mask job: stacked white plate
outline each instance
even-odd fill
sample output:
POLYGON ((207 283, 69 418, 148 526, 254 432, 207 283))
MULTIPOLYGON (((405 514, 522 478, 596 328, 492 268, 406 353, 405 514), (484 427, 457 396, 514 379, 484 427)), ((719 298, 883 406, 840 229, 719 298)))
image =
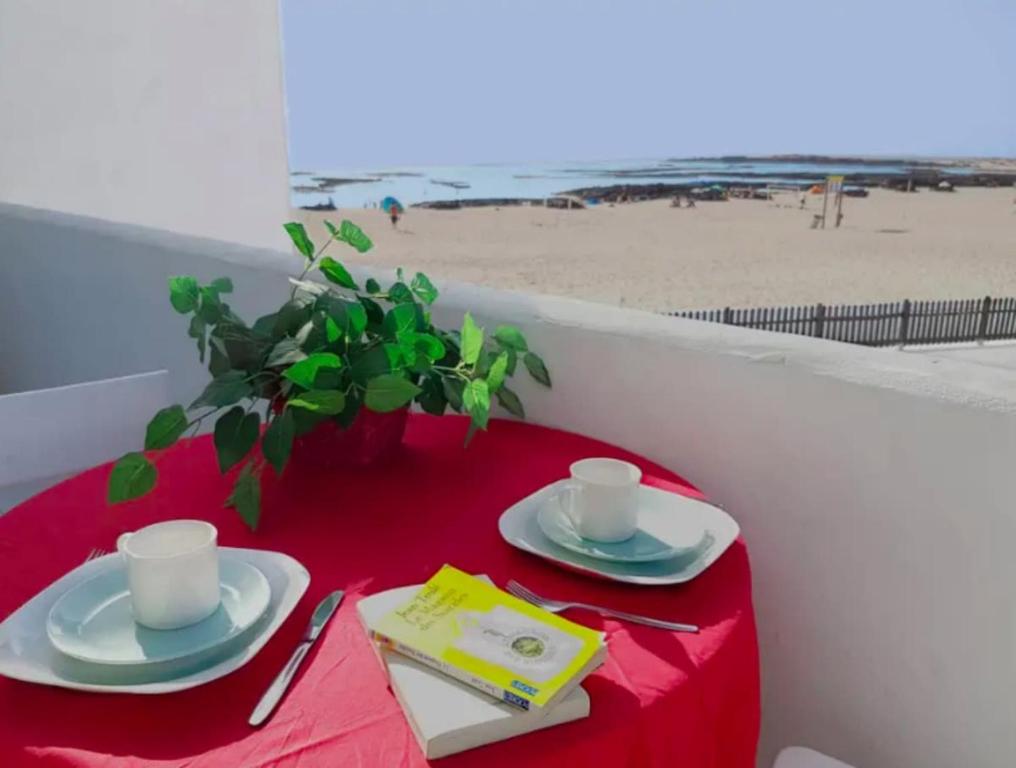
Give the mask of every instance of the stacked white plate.
POLYGON ((0 674, 24 681, 77 689, 123 693, 167 693, 197 686, 239 669, 263 647, 293 609, 309 585, 309 574, 299 562, 282 553, 220 547, 221 604, 214 614, 201 622, 176 630, 150 630, 133 622, 125 568, 118 553, 87 562, 46 588, 0 624, 0 674))

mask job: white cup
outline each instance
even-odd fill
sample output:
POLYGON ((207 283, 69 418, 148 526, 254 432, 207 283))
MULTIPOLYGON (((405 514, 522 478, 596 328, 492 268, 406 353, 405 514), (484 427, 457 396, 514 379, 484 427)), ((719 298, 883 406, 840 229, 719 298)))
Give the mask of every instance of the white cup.
POLYGON ((624 541, 634 535, 637 529, 638 491, 642 474, 639 468, 628 462, 607 458, 590 458, 575 462, 570 466, 571 480, 565 485, 571 497, 565 508, 575 530, 581 537, 594 541, 609 543, 624 541))
POLYGON ((136 532, 122 534, 117 541, 117 549, 125 559, 134 621, 151 629, 164 630, 175 629, 197 623, 214 613, 220 602, 219 565, 216 528, 209 523, 195 520, 173 520, 148 526, 136 532))

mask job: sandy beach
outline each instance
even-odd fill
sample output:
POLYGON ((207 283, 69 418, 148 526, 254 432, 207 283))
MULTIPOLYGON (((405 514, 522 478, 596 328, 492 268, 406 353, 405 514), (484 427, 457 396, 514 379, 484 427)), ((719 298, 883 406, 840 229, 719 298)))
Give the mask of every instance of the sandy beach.
POLYGON ((364 256, 343 248, 341 258, 348 262, 426 271, 439 286, 442 278, 660 311, 690 308, 743 307, 816 303, 864 303, 904 299, 945 299, 1016 295, 1016 191, 1012 188, 965 188, 953 193, 903 193, 874 188, 868 198, 845 198, 842 227, 810 230, 812 215, 821 211, 822 197, 809 195, 805 210, 791 193, 774 201, 742 200, 698 203, 694 209, 672 208, 666 199, 570 211, 537 207, 469 208, 447 211, 410 208, 395 231, 380 210, 294 211, 295 217, 306 222, 315 240, 326 238, 322 220, 352 219, 370 235, 377 246, 364 256))

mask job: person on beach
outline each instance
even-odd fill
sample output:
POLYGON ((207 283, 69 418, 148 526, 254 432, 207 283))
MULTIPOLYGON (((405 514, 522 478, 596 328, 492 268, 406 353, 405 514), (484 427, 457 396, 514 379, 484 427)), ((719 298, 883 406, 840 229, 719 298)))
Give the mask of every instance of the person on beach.
POLYGON ((393 229, 397 228, 399 218, 400 208, 396 205, 391 205, 389 209, 390 218, 393 229))

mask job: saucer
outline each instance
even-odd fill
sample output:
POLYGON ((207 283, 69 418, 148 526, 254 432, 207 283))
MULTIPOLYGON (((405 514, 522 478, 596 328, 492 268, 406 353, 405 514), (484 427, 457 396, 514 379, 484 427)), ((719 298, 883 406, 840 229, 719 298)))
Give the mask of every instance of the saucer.
POLYGON ((676 513, 665 505, 653 504, 640 489, 637 531, 632 537, 620 542, 606 543, 583 538, 575 529, 567 509, 571 495, 569 491, 547 497, 537 510, 537 522, 544 535, 556 544, 577 553, 601 560, 636 563, 663 560, 679 556, 699 547, 706 540, 706 530, 701 520, 693 516, 676 513))
POLYGON ((563 480, 550 484, 514 504, 501 515, 498 525, 501 536, 510 545, 570 571, 596 578, 646 586, 665 586, 683 583, 693 580, 714 564, 737 539, 740 530, 735 520, 723 510, 702 500, 683 495, 677 485, 649 477, 651 485, 643 484, 639 491, 640 515, 644 505, 668 509, 671 515, 691 517, 706 535, 699 546, 667 559, 641 562, 622 562, 599 559, 560 546, 543 533, 537 519, 539 509, 552 497, 564 493, 569 481, 563 480))
POLYGON ((231 641, 255 624, 265 612, 271 599, 271 590, 265 575, 257 568, 241 560, 220 558, 221 603, 211 616, 192 625, 172 630, 154 630, 137 624, 133 619, 125 567, 115 568, 78 584, 56 601, 48 615, 46 632, 54 647, 62 653, 77 660, 106 665, 137 665, 158 664, 202 654, 231 641))

